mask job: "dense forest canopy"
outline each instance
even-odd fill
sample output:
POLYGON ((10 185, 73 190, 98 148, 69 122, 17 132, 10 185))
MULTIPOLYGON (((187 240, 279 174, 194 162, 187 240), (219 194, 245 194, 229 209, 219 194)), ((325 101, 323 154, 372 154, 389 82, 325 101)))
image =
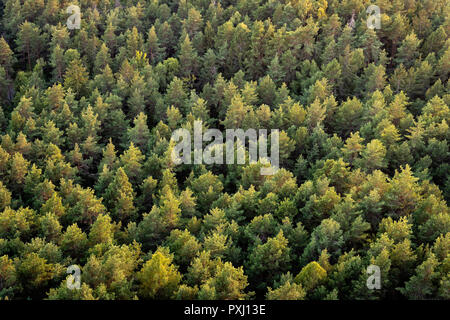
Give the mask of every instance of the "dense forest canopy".
POLYGON ((1 0, 0 13, 0 299, 450 299, 450 179, 449 175, 450 65, 450 2, 443 0, 109 0, 1 0), (181 127, 192 131, 195 120, 201 120, 205 128, 279 129, 280 169, 275 175, 260 176, 261 162, 238 165, 175 165, 170 155, 174 147, 172 132, 181 127), (370 264, 380 267, 382 288, 371 290, 366 286, 370 264), (372 3, 381 9, 380 29, 367 28, 367 9, 372 3), (80 7, 81 29, 69 29, 67 8, 73 4, 80 7), (77 265, 81 270, 81 288, 69 289, 67 267, 77 265))

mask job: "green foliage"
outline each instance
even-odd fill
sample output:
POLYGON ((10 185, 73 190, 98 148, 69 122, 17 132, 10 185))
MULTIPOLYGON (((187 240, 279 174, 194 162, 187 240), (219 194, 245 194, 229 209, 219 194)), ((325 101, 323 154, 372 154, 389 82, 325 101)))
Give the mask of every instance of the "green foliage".
POLYGON ((327 275, 326 271, 316 262, 314 261, 303 267, 299 274, 295 277, 294 281, 298 284, 301 284, 303 288, 307 291, 309 291, 313 289, 322 282, 327 275))
POLYGON ((176 267, 172 263, 172 255, 166 250, 159 248, 156 252, 152 254, 151 259, 147 261, 137 275, 137 278, 140 282, 140 292, 144 298, 169 299, 177 289, 178 286, 181 279, 181 276, 176 267))
POLYGON ((445 1, 378 2, 382 10, 381 29, 366 28, 368 1, 178 1, 78 1, 83 16, 80 30, 67 30, 67 1, 4 0, 0 7, 0 299, 63 299, 86 300, 123 299, 449 299, 450 169, 449 137, 450 61, 448 5, 445 1), (263 161, 234 165, 175 165, 170 155, 176 144, 170 139, 174 131, 183 127, 193 134, 194 120, 202 120, 204 129, 279 129, 280 169, 273 175, 260 175, 263 161), (80 290, 68 290, 66 268, 74 264, 81 266, 82 283, 80 290), (380 267, 382 289, 368 290, 366 268, 372 264, 380 267))

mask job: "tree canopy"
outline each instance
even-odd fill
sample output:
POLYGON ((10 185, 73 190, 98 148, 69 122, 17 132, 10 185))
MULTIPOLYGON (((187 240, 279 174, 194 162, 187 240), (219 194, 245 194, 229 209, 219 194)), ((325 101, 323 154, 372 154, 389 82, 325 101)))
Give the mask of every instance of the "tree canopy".
POLYGON ((0 2, 0 299, 363 299, 449 299, 450 201, 450 106, 450 3, 444 0, 398 1, 336 0, 220 0, 75 0, 81 11, 80 29, 66 28, 68 0, 5 0, 0 2), (173 164, 171 134, 181 127, 193 132, 195 120, 201 120, 205 128, 230 129, 279 129, 280 169, 274 175, 260 176, 261 162, 232 165, 204 164, 173 164), (81 289, 67 289, 67 267, 75 264, 81 268, 81 289), (368 265, 380 267, 381 290, 369 290, 366 286, 368 265), (380 29, 368 29, 366 8, 373 3, 381 8, 380 29))

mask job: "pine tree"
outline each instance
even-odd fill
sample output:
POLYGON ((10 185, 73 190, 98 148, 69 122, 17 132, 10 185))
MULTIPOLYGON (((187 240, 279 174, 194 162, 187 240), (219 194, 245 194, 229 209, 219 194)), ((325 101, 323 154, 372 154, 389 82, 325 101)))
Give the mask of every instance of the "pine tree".
POLYGON ((73 59, 68 65, 66 71, 64 75, 64 86, 68 89, 72 89, 74 93, 80 96, 85 94, 86 87, 88 80, 88 73, 86 69, 82 63, 79 59, 73 59))
POLYGON ((66 65, 64 57, 64 50, 58 45, 57 45, 53 48, 50 59, 50 63, 53 68, 53 76, 55 81, 63 82, 63 77, 66 69, 66 65))
POLYGON ((433 295, 434 287, 433 283, 439 275, 436 269, 438 264, 438 262, 432 252, 427 258, 421 265, 417 267, 415 275, 411 277, 409 281, 406 283, 404 288, 399 288, 400 292, 410 299, 425 299, 433 295))
POLYGON ((295 283, 299 284, 307 291, 311 291, 316 287, 322 282, 323 282, 327 275, 327 272, 315 261, 314 261, 307 264, 294 279, 295 283))
POLYGON ((2 36, 0 39, 0 64, 4 69, 6 73, 6 78, 9 79, 12 75, 13 69, 12 69, 14 62, 15 64, 15 59, 14 54, 10 47, 6 41, 2 36))
POLYGON ((290 249, 288 246, 288 241, 284 236, 282 230, 274 237, 268 239, 266 243, 258 245, 251 253, 248 259, 248 268, 250 275, 250 279, 253 279, 253 283, 257 284, 258 288, 262 289, 273 281, 278 279, 280 274, 287 271, 287 269, 291 260, 290 255, 290 249))
POLYGON ((85 255, 86 253, 85 251, 87 247, 87 237, 85 233, 76 225, 78 224, 73 224, 68 226, 65 232, 63 233, 61 243, 61 249, 72 257, 75 258, 79 258, 85 255))
POLYGON ((199 253, 202 246, 194 236, 187 230, 182 231, 177 229, 172 231, 167 239, 167 244, 170 250, 170 251, 174 253, 174 261, 179 265, 188 265, 199 253))
POLYGON ((33 23, 26 21, 20 25, 18 36, 16 42, 19 50, 25 59, 29 70, 31 69, 32 65, 32 61, 36 61, 39 57, 44 48, 44 44, 46 43, 46 39, 45 34, 41 34, 40 28, 33 23))
POLYGON ((398 64, 403 64, 407 68, 411 67, 414 61, 418 58, 419 54, 419 48, 421 44, 421 40, 419 40, 414 32, 407 36, 403 41, 401 46, 399 47, 396 59, 398 64))
POLYGON ((105 200, 109 207, 111 211, 114 218, 120 221, 128 221, 134 218, 135 210, 134 202, 134 198, 135 194, 126 174, 121 166, 117 171, 113 181, 109 185, 105 192, 105 200))
POLYGON ((147 42, 146 46, 149 59, 152 64, 155 64, 160 61, 161 58, 163 54, 162 49, 161 49, 158 37, 156 33, 155 26, 152 26, 148 33, 147 42))
POLYGON ((4 186, 3 182, 0 181, 0 208, 1 212, 3 210, 11 204, 12 195, 10 191, 4 186))
POLYGON ((134 120, 134 127, 129 129, 127 133, 128 137, 128 143, 132 143, 138 147, 145 154, 147 153, 150 135, 149 129, 147 125, 147 115, 141 112, 134 120))
POLYGON ((100 214, 92 225, 89 234, 89 244, 92 246, 96 244, 112 244, 114 239, 114 225, 111 221, 111 216, 107 215, 100 214))
POLYGON ((370 173, 373 170, 383 168, 386 166, 385 159, 386 153, 386 149, 382 142, 374 138, 372 141, 368 143, 365 149, 361 152, 362 159, 358 161, 359 166, 370 173))
POLYGON ((180 52, 178 57, 180 64, 180 77, 183 79, 190 79, 197 74, 198 65, 197 67, 198 56, 193 47, 188 35, 187 34, 182 43, 180 43, 180 52))
POLYGON ((96 56, 94 67, 95 67, 95 71, 98 73, 102 72, 106 67, 107 66, 111 64, 111 56, 110 56, 108 47, 103 43, 99 51, 96 56))
POLYGON ((138 148, 134 146, 133 142, 131 142, 128 149, 120 156, 120 165, 130 180, 134 185, 139 185, 143 179, 142 174, 142 167, 145 157, 142 153, 138 148))

